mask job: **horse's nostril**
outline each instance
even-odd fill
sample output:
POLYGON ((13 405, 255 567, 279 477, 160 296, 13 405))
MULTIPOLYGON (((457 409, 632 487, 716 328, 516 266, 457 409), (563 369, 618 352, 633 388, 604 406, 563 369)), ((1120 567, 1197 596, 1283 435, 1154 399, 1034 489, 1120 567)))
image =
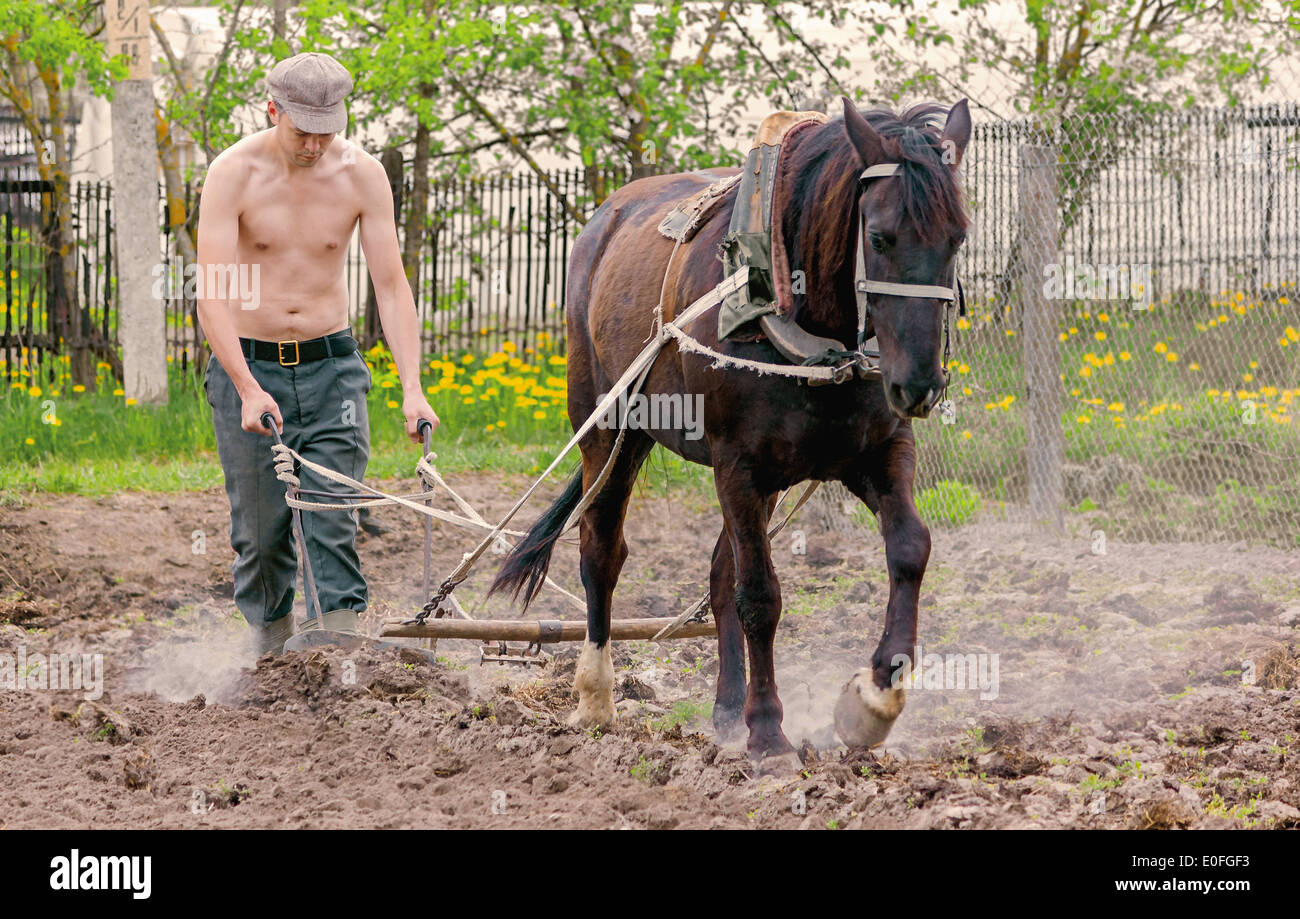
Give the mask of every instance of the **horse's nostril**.
POLYGON ((899 384, 895 383, 890 385, 889 391, 890 401, 897 405, 906 406, 906 399, 903 387, 899 384))

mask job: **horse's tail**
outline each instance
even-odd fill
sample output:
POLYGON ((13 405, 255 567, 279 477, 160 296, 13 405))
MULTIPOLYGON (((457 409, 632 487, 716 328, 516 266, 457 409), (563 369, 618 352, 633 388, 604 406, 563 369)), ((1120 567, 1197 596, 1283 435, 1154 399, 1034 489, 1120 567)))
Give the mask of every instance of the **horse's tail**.
POLYGON ((583 477, 580 469, 561 495, 532 527, 507 556, 489 590, 489 596, 500 590, 510 590, 513 598, 517 599, 523 593, 523 606, 525 610, 544 584, 555 543, 571 513, 581 500, 583 493, 583 477))

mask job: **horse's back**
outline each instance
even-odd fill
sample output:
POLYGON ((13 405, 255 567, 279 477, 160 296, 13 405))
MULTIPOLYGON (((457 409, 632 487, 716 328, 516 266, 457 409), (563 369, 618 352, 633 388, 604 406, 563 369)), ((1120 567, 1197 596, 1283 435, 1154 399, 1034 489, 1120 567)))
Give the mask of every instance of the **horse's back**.
MULTIPOLYGON (((576 311, 585 316, 590 305, 591 295, 602 273, 613 272, 634 277, 641 283, 656 269, 661 280, 674 244, 658 232, 658 225, 673 206, 722 178, 736 173, 736 168, 721 168, 652 176, 635 180, 616 190, 600 205, 576 240, 571 257, 566 303, 570 318, 576 311)), ((658 286, 653 292, 657 300, 658 286)))

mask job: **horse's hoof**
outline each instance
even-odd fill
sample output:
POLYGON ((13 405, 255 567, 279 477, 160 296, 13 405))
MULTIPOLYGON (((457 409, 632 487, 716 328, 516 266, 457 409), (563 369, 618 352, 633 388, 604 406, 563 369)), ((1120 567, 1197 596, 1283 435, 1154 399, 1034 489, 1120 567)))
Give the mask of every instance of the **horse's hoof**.
POLYGON ((905 704, 905 691, 897 687, 881 689, 875 685, 870 668, 857 671, 844 687, 836 705, 834 713, 836 733, 849 748, 874 748, 885 740, 905 704))
POLYGON ((580 655, 575 675, 574 690, 578 697, 578 709, 567 719, 570 726, 585 729, 609 730, 615 725, 616 715, 612 694, 613 682, 612 650, 608 642, 602 649, 587 641, 580 655))
POLYGON ((787 777, 799 774, 803 768, 803 764, 796 752, 790 752, 769 754, 761 758, 756 765, 757 774, 762 775, 780 777, 787 777))
POLYGON ((607 706, 595 705, 589 705, 580 701, 578 708, 567 718, 567 724, 571 727, 583 730, 599 730, 603 732, 609 732, 615 727, 617 715, 612 703, 607 706))

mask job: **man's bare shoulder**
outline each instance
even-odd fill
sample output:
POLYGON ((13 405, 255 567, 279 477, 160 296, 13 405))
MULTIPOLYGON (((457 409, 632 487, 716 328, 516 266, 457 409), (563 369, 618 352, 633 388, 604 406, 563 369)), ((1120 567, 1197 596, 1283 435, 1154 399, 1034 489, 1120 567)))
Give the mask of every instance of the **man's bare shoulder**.
POLYGON ((340 162, 344 169, 344 174, 350 176, 360 191, 372 193, 381 188, 388 189, 388 177, 380 161, 354 141, 344 139, 340 144, 340 162))
POLYGON ((246 181, 255 169, 262 154, 265 136, 272 129, 268 129, 244 137, 221 152, 209 164, 205 180, 205 186, 214 181, 222 183, 246 181))

